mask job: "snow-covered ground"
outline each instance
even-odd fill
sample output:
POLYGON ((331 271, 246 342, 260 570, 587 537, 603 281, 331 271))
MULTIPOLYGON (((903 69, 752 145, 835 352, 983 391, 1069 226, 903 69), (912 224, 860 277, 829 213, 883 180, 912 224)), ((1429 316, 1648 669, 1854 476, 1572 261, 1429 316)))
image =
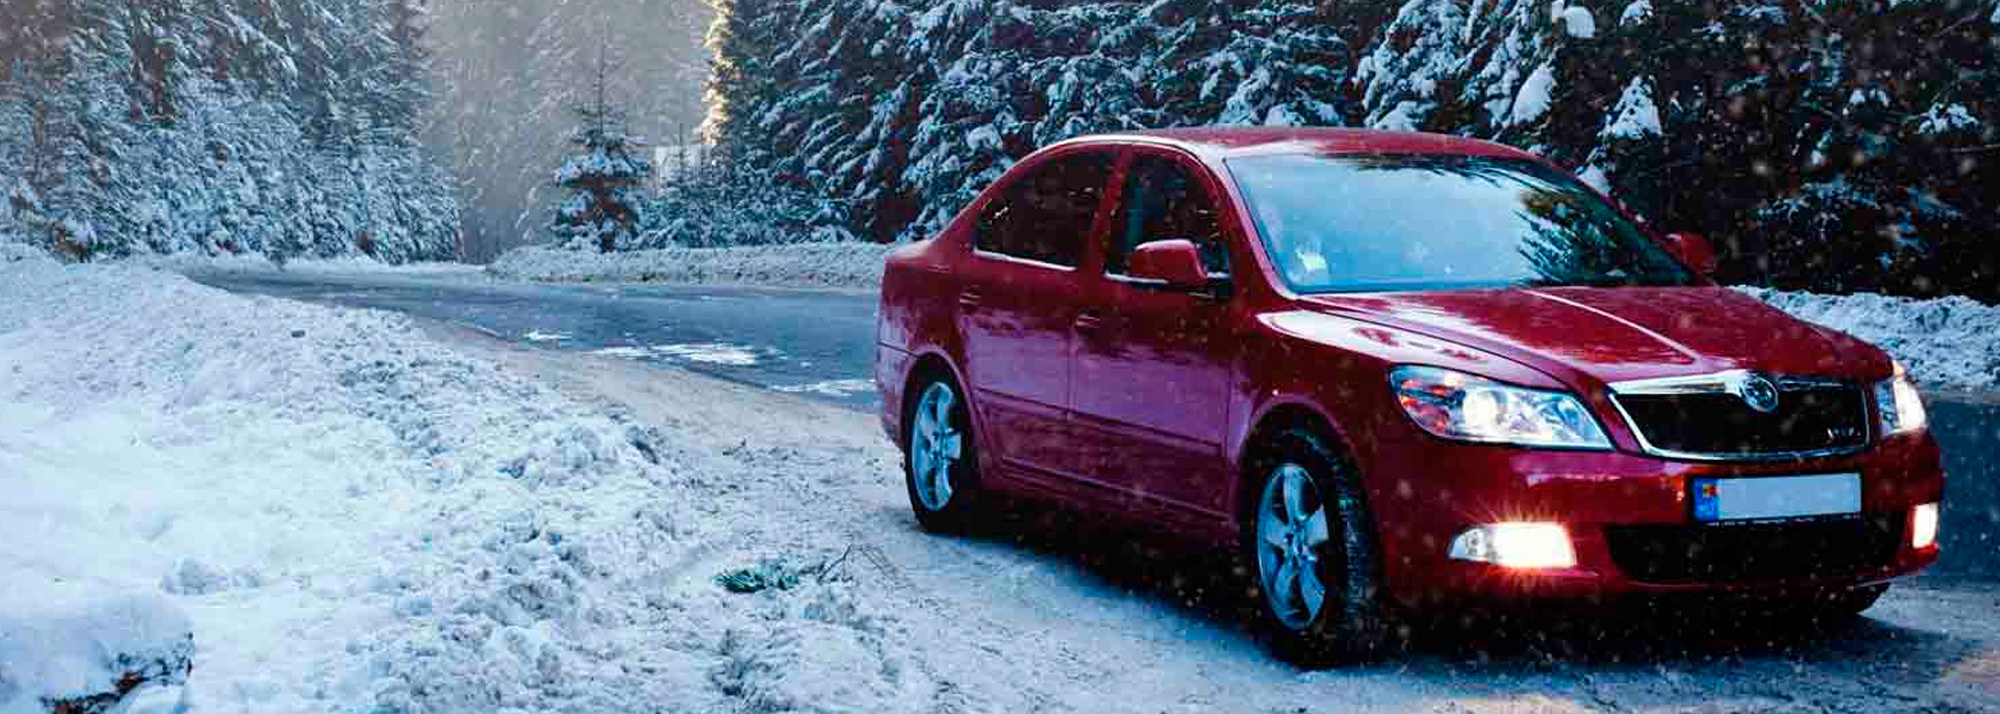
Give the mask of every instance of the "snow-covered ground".
POLYGON ((551 281, 654 281, 692 283, 721 283, 797 287, 873 288, 880 285, 884 256, 896 246, 865 243, 802 243, 798 244, 720 248, 680 248, 610 253, 559 250, 537 247, 518 248, 503 255, 487 270, 495 276, 511 279, 551 281))
POLYGON ((818 702, 850 711, 882 710, 907 691, 874 675, 895 664, 868 654, 875 624, 833 571, 782 596, 727 594, 710 581, 723 570, 782 555, 801 568, 838 554, 836 542, 799 542, 765 553, 748 534, 784 525, 744 518, 744 505, 718 502, 742 467, 712 446, 651 428, 433 340, 403 316, 225 294, 166 272, 135 266, 68 266, 14 251, 0 260, 0 481, 0 712, 34 711, 40 702, 101 694, 121 675, 194 644, 193 670, 184 687, 147 692, 150 701, 209 711, 536 711, 727 710, 746 692, 818 702), (802 684, 762 669, 788 657, 808 659, 802 684))
POLYGON ((1899 587, 1859 630, 1786 645, 1718 649, 1592 634, 1544 645, 1435 636, 1379 666, 1305 674, 1273 661, 1228 618, 1188 606, 1117 565, 1120 542, 1017 544, 1012 537, 936 538, 914 530, 893 452, 871 415, 662 367, 506 342, 388 314, 230 295, 143 266, 58 266, 33 257, 0 263, 0 581, 0 712, 37 710, 37 699, 89 695, 134 661, 175 655, 192 634, 194 667, 184 683, 142 690, 130 711, 409 712, 673 712, 1358 711, 1366 712, 1787 711, 2000 711, 2000 608, 1989 591, 1899 587), (747 570, 791 587, 736 595, 716 579, 747 570), (9 606, 51 592, 64 599, 23 611, 9 606))
POLYGON ((1801 319, 1837 329, 1877 345, 1904 363, 1922 384, 1931 388, 1990 391, 2000 389, 2000 306, 1990 306, 1960 296, 1923 300, 1864 293, 1840 296, 1758 289, 1743 290, 1801 319))

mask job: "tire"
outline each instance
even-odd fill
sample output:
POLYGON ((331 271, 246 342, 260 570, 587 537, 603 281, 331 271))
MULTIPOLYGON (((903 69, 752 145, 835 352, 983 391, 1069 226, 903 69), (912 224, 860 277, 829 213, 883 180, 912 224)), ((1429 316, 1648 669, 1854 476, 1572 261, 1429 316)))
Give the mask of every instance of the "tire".
POLYGON ((1276 656, 1304 668, 1322 668, 1372 659, 1380 650, 1385 631, 1379 597, 1379 551, 1375 532, 1350 461, 1316 430, 1294 427, 1278 431, 1261 440, 1248 463, 1249 488, 1239 555, 1245 566, 1261 637, 1276 656))
POLYGON ((978 468, 978 453, 971 429, 969 404, 956 384, 947 377, 930 377, 920 382, 905 413, 903 441, 906 490, 915 518, 924 530, 936 533, 963 533, 973 525, 983 496, 978 468), (942 431, 936 428, 940 421, 946 426, 942 431))

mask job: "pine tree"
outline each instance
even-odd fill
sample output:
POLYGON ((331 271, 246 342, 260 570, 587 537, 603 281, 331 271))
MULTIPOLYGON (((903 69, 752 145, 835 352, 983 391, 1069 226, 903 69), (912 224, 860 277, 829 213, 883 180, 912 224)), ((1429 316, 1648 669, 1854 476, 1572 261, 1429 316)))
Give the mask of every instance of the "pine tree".
POLYGON ((644 213, 641 189, 652 172, 649 162, 634 155, 642 143, 625 133, 623 111, 608 98, 607 79, 611 69, 608 61, 600 54, 589 99, 573 108, 581 123, 569 140, 581 151, 567 159, 555 173, 555 183, 571 193, 557 206, 553 228, 557 241, 575 247, 594 245, 603 253, 631 246, 644 213))

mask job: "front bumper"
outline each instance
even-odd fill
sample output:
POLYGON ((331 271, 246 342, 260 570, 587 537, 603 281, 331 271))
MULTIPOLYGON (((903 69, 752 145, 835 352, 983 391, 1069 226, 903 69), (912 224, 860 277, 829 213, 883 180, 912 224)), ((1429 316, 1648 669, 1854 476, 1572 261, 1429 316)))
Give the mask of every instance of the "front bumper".
POLYGON ((1886 439, 1860 454, 1794 463, 1693 463, 1620 452, 1566 452, 1441 442, 1377 452, 1404 455, 1380 460, 1364 472, 1383 551, 1383 582, 1392 598, 1405 602, 1540 598, 1602 600, 1623 596, 1698 593, 1757 595, 1836 590, 1882 582, 1921 570, 1938 559, 1938 546, 1910 547, 1910 514, 1916 505, 1941 501, 1945 482, 1937 448, 1927 432, 1886 439), (1861 473, 1863 518, 1752 526, 1702 524, 1694 521, 1689 483, 1694 478, 1829 474, 1861 473), (1549 570, 1518 570, 1448 558, 1447 549, 1453 536, 1474 525, 1510 521, 1559 522, 1568 528, 1577 559, 1574 567, 1549 570))

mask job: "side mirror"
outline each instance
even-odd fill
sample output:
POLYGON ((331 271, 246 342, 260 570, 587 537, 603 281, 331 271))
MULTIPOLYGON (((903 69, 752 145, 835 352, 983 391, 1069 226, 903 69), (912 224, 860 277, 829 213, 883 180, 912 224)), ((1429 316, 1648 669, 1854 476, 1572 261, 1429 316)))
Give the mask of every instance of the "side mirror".
POLYGON ((1688 232, 1676 232, 1665 235, 1666 247, 1672 252, 1686 265, 1704 276, 1712 275, 1719 268, 1719 260, 1715 253, 1712 245, 1701 235, 1688 232))
POLYGON ((1179 290, 1194 291, 1207 289, 1209 281, 1197 247, 1192 241, 1184 239, 1150 241, 1136 247, 1128 258, 1128 270, 1132 278, 1158 283, 1160 287, 1179 290))

